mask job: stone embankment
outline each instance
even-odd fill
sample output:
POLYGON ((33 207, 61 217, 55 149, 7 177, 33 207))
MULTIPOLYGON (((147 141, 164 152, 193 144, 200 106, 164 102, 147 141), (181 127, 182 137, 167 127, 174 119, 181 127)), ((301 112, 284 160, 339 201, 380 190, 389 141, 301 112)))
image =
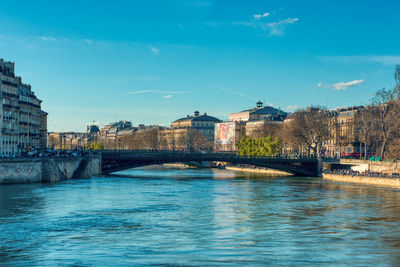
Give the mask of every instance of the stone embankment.
POLYGON ((349 165, 351 170, 361 172, 359 173, 366 172, 373 172, 380 173, 388 175, 392 175, 394 173, 400 173, 400 162, 387 162, 379 161, 359 160, 345 159, 341 159, 340 161, 340 165, 344 166, 345 165, 349 165))
POLYGON ((400 179, 398 178, 375 177, 365 176, 354 176, 350 175, 340 174, 323 173, 322 178, 324 179, 342 182, 357 183, 373 185, 384 186, 388 186, 398 188, 400 188, 400 179))
POLYGON ((101 174, 101 155, 90 155, 92 156, 72 157, 31 158, 1 159, 0 162, 0 184, 21 183, 50 182, 54 182, 66 180, 74 178, 88 178, 92 176, 101 174))

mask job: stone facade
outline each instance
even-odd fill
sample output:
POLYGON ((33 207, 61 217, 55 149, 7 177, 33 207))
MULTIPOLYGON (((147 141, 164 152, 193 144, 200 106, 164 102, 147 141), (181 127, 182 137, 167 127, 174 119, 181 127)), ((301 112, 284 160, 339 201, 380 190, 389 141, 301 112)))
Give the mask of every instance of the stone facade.
POLYGON ((212 116, 210 116, 205 113, 201 115, 198 111, 195 111, 193 116, 188 115, 171 123, 171 128, 165 129, 161 129, 159 132, 159 142, 161 149, 179 150, 183 150, 187 151, 192 150, 201 150, 212 151, 214 140, 214 125, 220 122, 220 120, 212 116))
POLYGON ((48 127, 41 124, 47 125, 47 117, 41 117, 41 100, 39 100, 31 89, 31 86, 23 83, 21 78, 16 76, 14 70, 15 64, 12 62, 6 62, 0 58, 0 91, 1 97, 0 110, 1 114, 0 119, 1 128, 0 137, 0 155, 12 155, 33 149, 41 149, 45 147, 41 141, 45 138, 45 133, 44 129, 48 127))
POLYGON ((88 178, 92 176, 101 174, 101 159, 100 155, 92 155, 94 156, 89 156, 73 158, 38 158, 14 160, 0 160, 0 184, 21 183, 50 182, 54 182, 66 180, 74 178, 88 178))

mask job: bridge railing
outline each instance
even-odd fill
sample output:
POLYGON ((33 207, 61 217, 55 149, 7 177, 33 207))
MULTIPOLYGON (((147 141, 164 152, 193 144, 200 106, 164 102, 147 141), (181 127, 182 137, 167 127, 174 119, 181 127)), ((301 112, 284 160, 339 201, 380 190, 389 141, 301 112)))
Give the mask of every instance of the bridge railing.
POLYGON ((203 158, 217 158, 221 159, 225 158, 230 159, 234 158, 241 159, 284 159, 307 160, 317 160, 317 157, 313 157, 307 156, 308 157, 297 155, 287 155, 281 154, 270 156, 250 156, 238 155, 234 152, 197 152, 166 150, 101 150, 102 154, 108 154, 106 153, 123 155, 124 154, 130 154, 134 153, 138 156, 143 155, 143 156, 154 155, 158 154, 168 156, 178 156, 180 157, 186 155, 197 156, 203 158))

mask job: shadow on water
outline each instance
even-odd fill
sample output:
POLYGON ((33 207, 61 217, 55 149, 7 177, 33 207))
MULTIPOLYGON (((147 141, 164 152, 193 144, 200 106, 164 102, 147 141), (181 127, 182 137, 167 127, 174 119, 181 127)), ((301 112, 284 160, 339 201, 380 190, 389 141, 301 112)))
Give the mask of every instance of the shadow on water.
POLYGON ((16 185, 0 185, 0 263, 17 260, 29 261, 33 259, 34 253, 30 253, 35 249, 35 244, 25 243, 26 234, 30 234, 30 231, 35 229, 30 227, 32 216, 37 216, 40 214, 40 210, 44 203, 44 199, 35 193, 35 190, 43 185, 37 184, 20 184, 16 185), (7 227, 8 224, 16 224, 22 227, 11 228, 7 227), (18 243, 18 247, 14 245, 18 243))

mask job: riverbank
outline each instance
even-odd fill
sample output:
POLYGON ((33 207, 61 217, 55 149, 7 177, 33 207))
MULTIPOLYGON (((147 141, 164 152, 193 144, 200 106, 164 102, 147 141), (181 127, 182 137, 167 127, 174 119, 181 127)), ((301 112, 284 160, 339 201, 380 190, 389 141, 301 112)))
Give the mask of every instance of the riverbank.
POLYGON ((400 179, 398 178, 373 177, 363 176, 356 176, 337 174, 323 173, 322 176, 323 179, 335 181, 352 183, 365 184, 383 186, 387 186, 396 188, 400 188, 400 179))
POLYGON ((191 168, 191 167, 185 164, 181 163, 164 163, 163 166, 173 167, 182 168, 191 168))
POLYGON ((261 174, 270 174, 282 176, 287 176, 292 175, 292 174, 282 171, 271 169, 264 168, 250 167, 229 166, 225 166, 225 169, 230 170, 244 172, 256 173, 261 174))
POLYGON ((93 156, 69 157, 46 157, 26 158, 4 159, 0 159, 0 184, 32 183, 47 182, 56 182, 76 178, 88 178, 92 176, 101 174, 101 155, 91 155, 93 156))

